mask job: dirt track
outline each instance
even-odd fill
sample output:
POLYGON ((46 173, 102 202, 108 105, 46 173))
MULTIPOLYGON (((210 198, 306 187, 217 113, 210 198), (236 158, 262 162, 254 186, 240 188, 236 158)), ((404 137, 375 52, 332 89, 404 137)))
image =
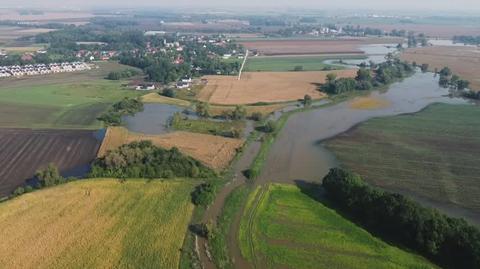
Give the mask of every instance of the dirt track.
POLYGON ((85 168, 95 157, 100 144, 100 141, 95 138, 92 131, 58 130, 41 130, 19 129, 0 129, 0 172, 0 197, 8 195, 17 187, 24 184, 26 180, 32 178, 37 169, 44 167, 50 163, 54 163, 58 167, 61 172, 67 172, 77 168, 85 168))

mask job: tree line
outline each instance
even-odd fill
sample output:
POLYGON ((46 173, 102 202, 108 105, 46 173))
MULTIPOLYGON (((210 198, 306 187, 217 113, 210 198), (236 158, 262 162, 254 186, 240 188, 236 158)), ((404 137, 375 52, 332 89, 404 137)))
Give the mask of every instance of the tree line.
POLYGON ((142 141, 128 144, 107 153, 104 157, 98 158, 93 162, 91 171, 89 177, 141 178, 171 178, 178 177, 207 178, 215 176, 215 172, 194 159, 183 154, 175 147, 168 150, 154 146, 151 141, 142 141))
POLYGON ((368 230, 386 239, 414 250, 435 262, 439 265, 446 268, 480 268, 480 231, 462 219, 452 218, 440 213, 436 210, 423 207, 419 204, 399 194, 382 191, 374 188, 365 183, 360 176, 341 169, 337 168, 331 170, 323 180, 322 186, 326 191, 327 197, 345 213, 368 230))
POLYGON ((462 35, 458 36, 454 36, 453 38, 453 42, 456 43, 463 43, 467 45, 480 45, 480 36, 469 36, 462 35))
POLYGON ((120 71, 112 71, 107 75, 106 79, 111 80, 119 80, 123 79, 128 78, 139 75, 141 73, 138 71, 130 68, 120 71))
POLYGON ((406 62, 403 62, 398 59, 390 59, 385 62, 380 64, 371 64, 370 69, 364 68, 363 67, 358 70, 355 78, 337 78, 336 74, 332 73, 327 75, 326 82, 319 88, 323 91, 329 94, 339 94, 357 90, 369 90, 375 87, 379 87, 384 85, 388 85, 413 73, 415 68, 406 62))

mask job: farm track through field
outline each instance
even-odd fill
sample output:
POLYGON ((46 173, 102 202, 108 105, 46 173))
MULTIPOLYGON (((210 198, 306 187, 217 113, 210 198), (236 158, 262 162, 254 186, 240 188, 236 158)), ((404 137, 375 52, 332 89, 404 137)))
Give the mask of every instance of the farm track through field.
POLYGON ((258 267, 260 262, 261 262, 258 256, 255 251, 254 239, 255 235, 255 227, 254 229, 255 221, 259 208, 268 190, 268 185, 261 185, 259 191, 256 195, 254 202, 252 204, 251 208, 246 210, 249 210, 248 217, 248 224, 245 233, 246 234, 249 247, 251 253, 252 261, 253 268, 261 268, 263 267, 258 267))

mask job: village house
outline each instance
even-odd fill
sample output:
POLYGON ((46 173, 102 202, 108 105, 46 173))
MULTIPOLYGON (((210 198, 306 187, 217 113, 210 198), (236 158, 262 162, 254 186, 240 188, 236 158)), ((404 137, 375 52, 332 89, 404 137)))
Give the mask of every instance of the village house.
POLYGON ((156 88, 154 84, 139 84, 135 86, 135 90, 140 91, 146 91, 155 90, 155 88, 156 88))

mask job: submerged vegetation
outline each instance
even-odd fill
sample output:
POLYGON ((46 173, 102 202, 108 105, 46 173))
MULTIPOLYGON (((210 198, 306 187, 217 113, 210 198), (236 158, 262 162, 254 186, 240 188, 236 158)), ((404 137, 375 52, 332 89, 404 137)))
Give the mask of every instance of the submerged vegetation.
POLYGON ((176 148, 166 150, 155 146, 149 141, 142 141, 124 145, 115 150, 107 152, 104 157, 99 158, 94 161, 90 177, 106 177, 129 178, 168 178, 181 177, 206 178, 216 176, 213 171, 202 164, 198 161, 184 155, 176 148))
POLYGON ((222 136, 232 138, 238 138, 242 135, 244 127, 244 123, 241 121, 218 121, 210 120, 205 118, 197 119, 190 119, 181 115, 180 113, 175 113, 172 118, 170 122, 171 126, 176 130, 207 134, 222 136))
POLYGON ((410 248, 426 256, 445 268, 480 268, 480 231, 475 227, 468 224, 465 220, 452 218, 446 216, 433 209, 426 208, 399 194, 390 193, 375 189, 366 184, 360 177, 341 169, 332 169, 324 179, 322 185, 326 191, 329 198, 340 208, 355 220, 362 224, 365 228, 383 237, 410 248))

